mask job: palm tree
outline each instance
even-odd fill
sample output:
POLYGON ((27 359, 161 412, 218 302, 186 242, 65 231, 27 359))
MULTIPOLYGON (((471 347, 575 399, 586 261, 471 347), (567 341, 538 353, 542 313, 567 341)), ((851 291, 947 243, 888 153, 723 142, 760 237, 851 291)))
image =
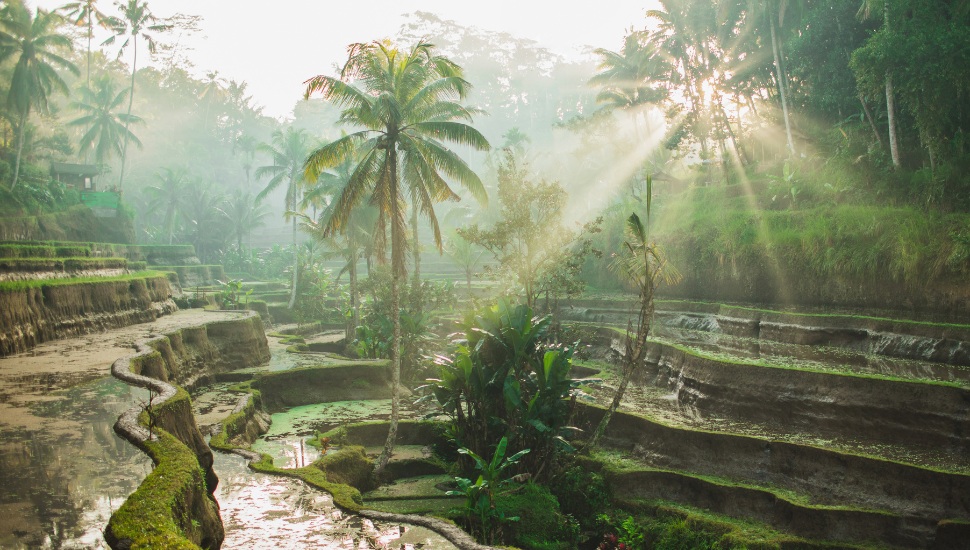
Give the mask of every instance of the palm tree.
MULTIPOLYGON (((333 212, 324 229, 325 234, 339 233, 347 226, 352 212, 370 194, 369 204, 377 208, 379 229, 391 225, 393 339, 391 345, 393 388, 391 423, 386 444, 375 465, 376 475, 382 472, 392 454, 399 419, 401 322, 399 317, 401 280, 405 275, 406 222, 402 203, 407 193, 430 223, 436 245, 441 249, 442 239, 433 207, 434 202, 460 199, 441 176, 448 176, 467 189, 483 204, 488 200, 482 182, 464 161, 442 144, 440 139, 484 151, 490 149, 487 140, 476 130, 462 121, 472 121, 474 111, 462 107, 457 101, 465 98, 470 86, 458 65, 436 53, 432 44, 418 43, 409 50, 402 50, 385 41, 351 45, 350 54, 339 78, 322 75, 309 79, 305 98, 319 91, 325 99, 344 109, 341 122, 361 129, 316 150, 306 159, 305 179, 315 181, 320 173, 349 159, 358 159, 350 180, 335 202, 333 212), (362 87, 349 83, 354 78, 362 87)), ((384 245, 384 231, 378 231, 375 238, 384 245)))
POLYGON ((596 430, 590 444, 595 446, 605 430, 612 416, 619 406, 634 369, 642 363, 646 352, 646 339, 650 329, 654 312, 654 293, 661 277, 669 286, 678 283, 682 275, 667 260, 663 247, 649 241, 649 229, 652 189, 652 178, 648 176, 646 202, 647 223, 645 225, 636 213, 632 213, 627 220, 627 240, 622 244, 623 250, 616 257, 610 267, 636 287, 639 293, 638 300, 639 307, 636 338, 631 338, 632 326, 628 326, 624 373, 619 387, 610 406, 596 430))
MULTIPOLYGON (((898 133, 895 104, 895 92, 892 72, 888 69, 886 72, 885 84, 887 107, 887 117, 891 157, 895 169, 900 169, 901 163, 898 142, 898 133)), ((864 20, 870 18, 876 3, 874 0, 863 0, 858 12, 858 17, 864 20)), ((884 0, 883 5, 884 27, 887 32, 891 30, 890 23, 890 0, 884 0)))
POLYGON ((66 69, 78 76, 79 71, 71 62, 57 54, 57 50, 72 50, 72 42, 56 30, 63 19, 55 13, 50 13, 38 8, 34 15, 21 3, 9 2, 0 13, 0 24, 2 44, 0 51, 0 63, 16 55, 17 60, 14 67, 7 99, 7 108, 19 115, 17 152, 11 191, 18 182, 27 121, 32 106, 45 113, 48 109, 48 99, 55 90, 69 96, 68 86, 56 72, 55 67, 66 69))
MULTIPOLYGON (((597 67, 599 72, 588 81, 588 85, 602 88, 596 97, 597 103, 605 104, 608 109, 628 111, 634 122, 634 130, 639 135, 636 125, 636 117, 640 109, 649 104, 658 104, 668 97, 667 89, 656 85, 667 81, 671 66, 657 51, 653 45, 642 43, 645 33, 637 32, 628 35, 625 39, 624 48, 620 53, 600 48, 593 51, 602 59, 597 67)), ((647 132, 650 132, 647 113, 642 113, 647 124, 647 132)))
POLYGON ((137 44, 139 36, 145 39, 149 52, 154 54, 156 47, 155 38, 147 32, 163 32, 171 29, 172 25, 158 23, 158 19, 150 12, 146 1, 128 0, 127 3, 115 2, 122 14, 121 18, 111 18, 109 25, 115 34, 106 40, 102 45, 109 45, 114 43, 118 37, 126 37, 119 50, 118 57, 120 58, 130 44, 133 50, 129 101, 127 113, 125 141, 122 152, 122 159, 118 189, 122 191, 128 143, 128 124, 130 120, 134 93, 134 84, 137 67, 137 44))
POLYGON ((164 167, 164 174, 157 172, 153 176, 157 183, 146 187, 145 192, 152 197, 148 210, 149 216, 163 207, 165 211, 165 227, 168 234, 168 245, 172 244, 176 216, 185 210, 188 204, 187 194, 189 185, 187 169, 183 168, 176 168, 164 167))
POLYGON ((250 135, 240 135, 235 142, 236 147, 242 154, 242 166, 246 175, 246 191, 251 191, 251 172, 255 158, 256 149, 258 144, 256 138, 250 135))
POLYGON ((113 112, 119 107, 130 92, 127 88, 115 94, 115 84, 109 75, 105 74, 95 81, 95 88, 85 87, 80 88, 81 100, 68 104, 72 108, 85 114, 67 124, 71 126, 83 126, 88 128, 79 143, 79 153, 84 154, 94 146, 96 162, 101 166, 110 159, 113 153, 122 154, 122 139, 125 135, 140 148, 142 145, 139 139, 127 129, 127 123, 143 123, 142 118, 132 115, 127 115, 113 112))
POLYGON ((208 98, 204 119, 204 126, 207 130, 208 124, 209 111, 213 101, 220 101, 225 92, 222 87, 226 80, 218 77, 218 71, 214 71, 206 74, 208 82, 199 95, 199 99, 208 98))
POLYGON ((258 203, 251 192, 235 189, 230 197, 226 206, 223 210, 231 224, 232 234, 236 239, 238 250, 242 252, 242 238, 250 234, 253 229, 265 226, 265 219, 268 214, 268 207, 258 203))
POLYGON ((303 181, 303 165, 310 150, 310 138, 303 129, 288 127, 286 131, 276 130, 271 137, 271 143, 262 143, 255 149, 271 156, 273 164, 257 168, 255 175, 257 179, 272 176, 266 187, 255 197, 260 201, 286 181, 286 217, 291 217, 293 226, 292 239, 294 257, 292 291, 288 309, 294 308, 297 293, 298 267, 299 261, 296 243, 297 219, 287 213, 296 211, 299 190, 303 181))
POLYGON ((93 36, 93 26, 95 22, 100 26, 106 29, 110 27, 110 17, 98 10, 95 5, 97 0, 83 0, 66 4, 58 9, 67 13, 67 17, 77 26, 82 27, 87 27, 87 54, 86 87, 90 88, 91 43, 93 36))
POLYGON ((207 262, 213 245, 220 247, 224 244, 225 229, 229 222, 228 216, 223 208, 226 202, 226 198, 224 192, 214 189, 212 181, 204 181, 199 177, 190 182, 187 188, 186 203, 184 207, 184 216, 189 226, 195 229, 193 243, 203 262, 207 262))

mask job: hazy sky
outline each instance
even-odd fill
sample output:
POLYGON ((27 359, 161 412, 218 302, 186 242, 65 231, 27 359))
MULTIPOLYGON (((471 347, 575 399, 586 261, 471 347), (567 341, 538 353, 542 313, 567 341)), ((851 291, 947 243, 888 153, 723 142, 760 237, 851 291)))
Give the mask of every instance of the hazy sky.
MULTIPOLYGON (((165 17, 178 13, 203 16, 202 32, 192 37, 183 37, 181 44, 194 49, 186 54, 194 64, 197 76, 218 69, 220 77, 249 82, 248 90, 257 104, 265 106, 264 113, 277 118, 288 115, 301 95, 304 81, 320 73, 331 74, 333 65, 345 61, 346 44, 393 36, 404 22, 402 15, 416 11, 430 12, 465 26, 475 26, 485 30, 507 32, 521 38, 529 38, 557 53, 576 56, 584 45, 620 49, 625 29, 645 26, 645 10, 657 8, 655 0, 615 0, 605 3, 552 2, 533 0, 493 0, 482 2, 447 0, 348 1, 316 0, 280 0, 271 3, 259 0, 153 0, 148 5, 156 16, 165 17)), ((48 9, 63 5, 67 0, 34 0, 33 4, 48 9)), ((113 14, 117 10, 106 0, 100 0, 99 9, 113 14)), ((130 64, 130 51, 125 58, 130 64)))

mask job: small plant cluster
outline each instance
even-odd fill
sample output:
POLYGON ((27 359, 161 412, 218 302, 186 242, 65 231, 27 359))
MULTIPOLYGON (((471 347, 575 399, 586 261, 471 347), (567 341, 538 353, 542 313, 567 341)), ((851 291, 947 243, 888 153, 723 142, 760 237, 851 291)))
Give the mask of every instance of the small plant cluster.
POLYGON ((244 294, 242 294, 243 288, 243 281, 232 279, 225 282, 217 280, 221 288, 220 292, 217 296, 217 300, 223 310, 230 310, 240 309, 240 305, 248 305, 249 297, 252 293, 254 289, 250 289, 244 294), (241 303, 242 296, 246 299, 245 304, 241 303))

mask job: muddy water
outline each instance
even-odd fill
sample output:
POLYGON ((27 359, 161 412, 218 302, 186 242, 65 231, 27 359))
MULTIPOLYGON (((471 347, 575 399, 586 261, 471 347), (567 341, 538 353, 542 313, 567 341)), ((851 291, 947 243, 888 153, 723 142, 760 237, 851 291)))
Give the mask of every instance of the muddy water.
POLYGON ((250 470, 240 456, 215 453, 215 466, 222 480, 216 494, 219 501, 226 535, 222 548, 231 549, 313 548, 334 549, 389 548, 411 550, 450 550, 456 548, 438 534, 420 527, 391 523, 375 522, 350 514, 344 515, 334 506, 330 495, 310 488, 301 481, 256 473, 250 470))
POLYGON ((41 429, 7 428, 0 431, 0 549, 52 548, 107 548, 101 533, 110 516, 151 471, 151 462, 148 456, 114 434, 112 427, 120 414, 134 403, 147 398, 147 392, 111 378, 99 380, 50 394, 48 400, 34 402, 30 405, 32 422, 41 429))

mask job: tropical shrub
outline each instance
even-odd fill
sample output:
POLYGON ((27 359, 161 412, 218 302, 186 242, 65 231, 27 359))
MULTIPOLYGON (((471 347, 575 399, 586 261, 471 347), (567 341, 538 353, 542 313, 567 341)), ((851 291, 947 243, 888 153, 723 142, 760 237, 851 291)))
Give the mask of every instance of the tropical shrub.
POLYGON ((450 357, 440 356, 436 359, 440 378, 429 380, 427 400, 436 402, 451 421, 448 434, 459 447, 467 448, 479 456, 490 456, 501 440, 507 439, 511 453, 532 449, 515 468, 536 478, 550 473, 546 468, 557 452, 574 450, 567 440, 577 430, 569 425, 574 398, 590 398, 580 388, 592 380, 574 380, 568 376, 575 347, 547 343, 546 339, 552 316, 533 317, 533 310, 526 305, 514 305, 504 299, 495 306, 469 315, 461 325, 465 334, 450 357))

